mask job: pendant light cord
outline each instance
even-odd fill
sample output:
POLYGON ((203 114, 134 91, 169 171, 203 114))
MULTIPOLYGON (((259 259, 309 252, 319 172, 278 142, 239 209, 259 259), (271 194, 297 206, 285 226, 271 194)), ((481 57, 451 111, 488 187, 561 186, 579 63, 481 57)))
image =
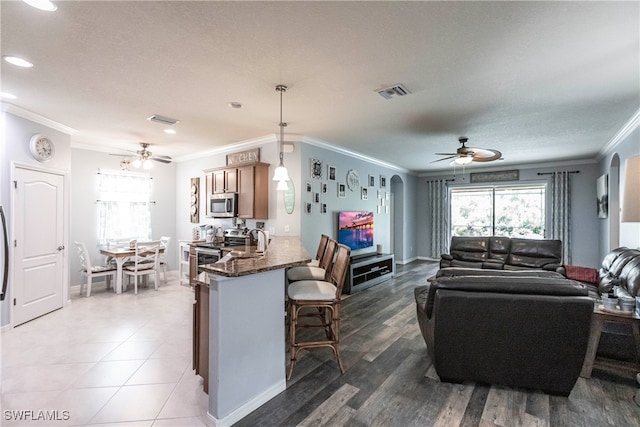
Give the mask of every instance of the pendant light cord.
POLYGON ((283 94, 287 89, 287 87, 283 85, 279 85, 275 87, 280 94, 280 124, 279 122, 280 130, 280 149, 279 158, 280 162, 279 166, 284 166, 283 159, 283 154, 284 132, 284 128, 287 124, 283 122, 283 94))

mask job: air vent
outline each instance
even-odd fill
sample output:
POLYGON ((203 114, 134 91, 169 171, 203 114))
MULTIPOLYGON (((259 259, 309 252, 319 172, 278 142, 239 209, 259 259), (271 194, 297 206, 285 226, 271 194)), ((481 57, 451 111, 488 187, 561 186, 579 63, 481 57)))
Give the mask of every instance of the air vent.
POLYGON ((174 125, 176 124, 180 121, 178 120, 167 117, 155 114, 147 118, 148 120, 167 125, 174 125))
POLYGON ((397 84, 397 85, 376 91, 379 95, 386 99, 390 99, 393 97, 403 96, 407 95, 411 93, 403 84, 397 84))

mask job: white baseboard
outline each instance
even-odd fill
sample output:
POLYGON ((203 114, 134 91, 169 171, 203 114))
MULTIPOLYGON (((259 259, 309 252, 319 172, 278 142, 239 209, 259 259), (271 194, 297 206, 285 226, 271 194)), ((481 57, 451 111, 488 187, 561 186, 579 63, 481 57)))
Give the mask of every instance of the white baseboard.
POLYGON ((215 418, 210 412, 207 412, 206 422, 209 427, 229 427, 246 416, 265 403, 273 398, 281 392, 286 390, 286 381, 282 380, 269 389, 258 395, 223 418, 219 419, 215 418))

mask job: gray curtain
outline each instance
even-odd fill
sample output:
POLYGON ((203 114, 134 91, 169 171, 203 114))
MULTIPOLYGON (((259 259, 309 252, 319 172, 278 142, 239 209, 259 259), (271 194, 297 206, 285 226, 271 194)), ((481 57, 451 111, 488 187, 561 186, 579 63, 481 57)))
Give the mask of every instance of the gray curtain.
POLYGON ((438 180, 434 181, 427 181, 427 209, 431 217, 431 257, 439 260, 442 253, 448 253, 449 247, 450 237, 449 216, 448 211, 449 207, 448 196, 448 192, 446 180, 438 180))
POLYGON ((571 213, 571 197, 570 172, 554 172, 552 177, 551 194, 551 238, 562 240, 563 246, 563 264, 571 264, 571 235, 570 231, 571 213))

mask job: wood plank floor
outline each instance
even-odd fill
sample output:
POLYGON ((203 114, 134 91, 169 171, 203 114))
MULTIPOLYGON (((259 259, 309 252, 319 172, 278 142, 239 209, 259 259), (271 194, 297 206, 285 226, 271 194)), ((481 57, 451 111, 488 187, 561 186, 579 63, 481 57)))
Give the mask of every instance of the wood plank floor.
POLYGON ((449 426, 640 426, 640 409, 632 400, 639 387, 631 377, 618 377, 594 370, 592 379, 580 378, 569 397, 550 396, 539 392, 473 383, 457 384, 443 383, 438 380, 417 324, 412 290, 436 272, 437 266, 434 262, 418 261, 397 267, 397 277, 369 289, 345 298, 342 306, 341 351, 346 372, 341 376, 330 349, 317 349, 301 352, 292 378, 286 390, 238 422, 236 426, 449 426))

